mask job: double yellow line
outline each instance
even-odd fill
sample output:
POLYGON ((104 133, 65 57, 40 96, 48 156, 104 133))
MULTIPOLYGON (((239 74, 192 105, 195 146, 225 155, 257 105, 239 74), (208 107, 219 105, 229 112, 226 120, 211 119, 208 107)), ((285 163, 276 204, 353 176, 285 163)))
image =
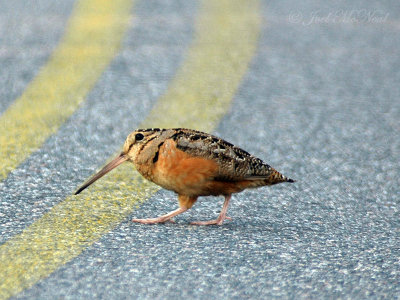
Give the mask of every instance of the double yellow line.
MULTIPOLYGON (((142 127, 189 127, 209 131, 213 130, 222 116, 226 111, 255 51, 261 22, 257 0, 204 0, 196 22, 195 38, 184 63, 178 71, 166 94, 162 96, 142 125, 142 127)), ((16 294, 30 286, 82 252, 87 247, 117 225, 132 212, 135 206, 155 193, 158 187, 142 179, 129 164, 125 164, 91 187, 91 189, 79 196, 71 196, 55 206, 40 219, 0 247, 0 298, 6 298, 16 294)), ((88 88, 82 88, 78 81, 85 78, 80 75, 79 80, 69 79, 77 83, 71 88, 87 92, 88 88)), ((15 159, 13 164, 9 164, 9 171, 19 163, 15 159)), ((21 125, 16 130, 24 131, 30 128, 21 125)), ((57 117, 55 124, 59 124, 64 117, 57 117)), ((126 7, 125 1, 119 0, 119 5, 126 7)), ((48 135, 54 132, 54 128, 47 131, 48 135)), ((90 0, 83 3, 94 3, 96 0, 90 0)), ((41 143, 37 142, 32 148, 38 147, 41 143)), ((15 143, 16 149, 23 145, 15 143)), ((53 88, 54 93, 58 94, 57 88, 53 88)), ((80 96, 85 96, 81 91, 80 96)))

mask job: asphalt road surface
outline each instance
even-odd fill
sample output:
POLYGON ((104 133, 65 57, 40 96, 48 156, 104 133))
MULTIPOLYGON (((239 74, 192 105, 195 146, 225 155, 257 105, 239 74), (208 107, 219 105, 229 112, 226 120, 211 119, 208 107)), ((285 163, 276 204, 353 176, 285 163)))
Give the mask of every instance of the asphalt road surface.
POLYGON ((31 299, 216 299, 314 298, 391 299, 400 297, 400 8, 398 1, 366 1, 323 3, 316 1, 176 1, 110 1, 94 0, 58 1, 42 0, 33 2, 0 0, 0 197, 0 298, 31 299), (186 126, 209 131, 254 154, 297 182, 242 192, 233 196, 228 214, 232 219, 219 226, 192 226, 189 222, 215 218, 222 207, 223 197, 201 197, 190 211, 175 218, 176 223, 147 226, 130 222, 132 218, 155 217, 177 208, 176 194, 143 182, 129 165, 97 182, 79 196, 71 196, 77 187, 119 150, 130 131, 140 127, 186 126))

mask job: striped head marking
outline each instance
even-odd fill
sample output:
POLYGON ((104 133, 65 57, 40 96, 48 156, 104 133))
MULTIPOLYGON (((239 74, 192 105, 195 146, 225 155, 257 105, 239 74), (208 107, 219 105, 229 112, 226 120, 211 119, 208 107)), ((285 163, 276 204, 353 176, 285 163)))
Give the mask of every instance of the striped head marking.
POLYGON ((134 161, 139 153, 148 142, 157 137, 161 134, 162 130, 158 129, 138 129, 130 134, 127 138, 124 145, 123 150, 119 155, 106 165, 98 172, 95 174, 80 187, 75 193, 75 195, 78 194, 89 186, 93 183, 118 166, 126 161, 134 161))
POLYGON ((155 139, 161 135, 162 130, 155 128, 150 129, 138 129, 129 134, 124 144, 122 154, 126 155, 128 160, 134 160, 147 143, 155 139))

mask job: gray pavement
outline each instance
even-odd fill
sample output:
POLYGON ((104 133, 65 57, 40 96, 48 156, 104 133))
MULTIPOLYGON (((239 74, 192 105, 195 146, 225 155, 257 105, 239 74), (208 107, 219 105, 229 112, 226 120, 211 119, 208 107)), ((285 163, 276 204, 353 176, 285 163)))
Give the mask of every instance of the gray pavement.
POLYGON ((62 35, 74 3, 72 0, 58 1, 38 0, 27 5, 26 1, 20 0, 12 1, 0 0, 0 99, 0 114, 22 93, 26 86, 34 77, 38 72, 43 64, 45 64, 58 42, 62 35))
MULTIPOLYGON (((187 225, 191 221, 211 218, 219 212, 223 199, 203 198, 187 213, 176 218, 177 224, 146 226, 130 223, 131 217, 153 217, 177 207, 176 195, 163 189, 147 201, 128 218, 77 257, 15 298, 24 299, 84 298, 95 299, 184 299, 348 298, 400 298, 400 120, 399 4, 394 1, 321 4, 316 1, 281 1, 275 4, 265 2, 262 6, 264 22, 257 52, 227 114, 214 133, 260 157, 286 175, 298 180, 296 184, 247 191, 234 196, 228 213, 233 218, 220 227, 198 227, 187 225), (366 13, 375 13, 375 18, 365 19, 366 13), (345 13, 354 17, 346 20, 345 13)), ((194 1, 137 1, 135 23, 127 34, 121 51, 100 79, 82 106, 41 148, 0 184, 0 223, 1 243, 18 233, 67 196, 120 146, 126 135, 139 124, 168 85, 191 42, 197 5, 194 1), (126 100, 135 101, 137 112, 132 116, 126 100), (161 17, 163 26, 157 25, 161 17)), ((1 93, 0 104, 6 107, 28 82, 5 75, 21 87, 18 92, 1 93)), ((14 74, 17 64, 11 64, 0 74, 14 74)), ((56 46, 58 35, 48 31, 49 43, 56 46)), ((0 91, 7 91, 8 80, 0 80, 0 91)), ((19 42, 29 49, 29 39, 27 35, 19 42)), ((29 67, 30 74, 34 74, 41 63, 29 67)), ((67 19, 69 10, 65 7, 62 18, 67 19)), ((1 14, 1 22, 13 16, 1 14)), ((43 14, 50 13, 44 5, 43 14)))

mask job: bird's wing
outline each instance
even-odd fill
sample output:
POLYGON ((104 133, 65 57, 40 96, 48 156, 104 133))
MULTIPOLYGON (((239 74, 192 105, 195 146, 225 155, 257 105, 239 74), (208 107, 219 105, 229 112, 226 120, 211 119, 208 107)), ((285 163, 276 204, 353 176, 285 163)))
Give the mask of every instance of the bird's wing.
POLYGON ((200 157, 213 160, 218 164, 219 168, 218 174, 212 179, 223 181, 258 180, 268 178, 274 170, 272 167, 266 164, 260 159, 224 140, 209 134, 202 132, 186 129, 176 129, 176 133, 171 138, 175 140, 177 148, 195 157, 200 157))

